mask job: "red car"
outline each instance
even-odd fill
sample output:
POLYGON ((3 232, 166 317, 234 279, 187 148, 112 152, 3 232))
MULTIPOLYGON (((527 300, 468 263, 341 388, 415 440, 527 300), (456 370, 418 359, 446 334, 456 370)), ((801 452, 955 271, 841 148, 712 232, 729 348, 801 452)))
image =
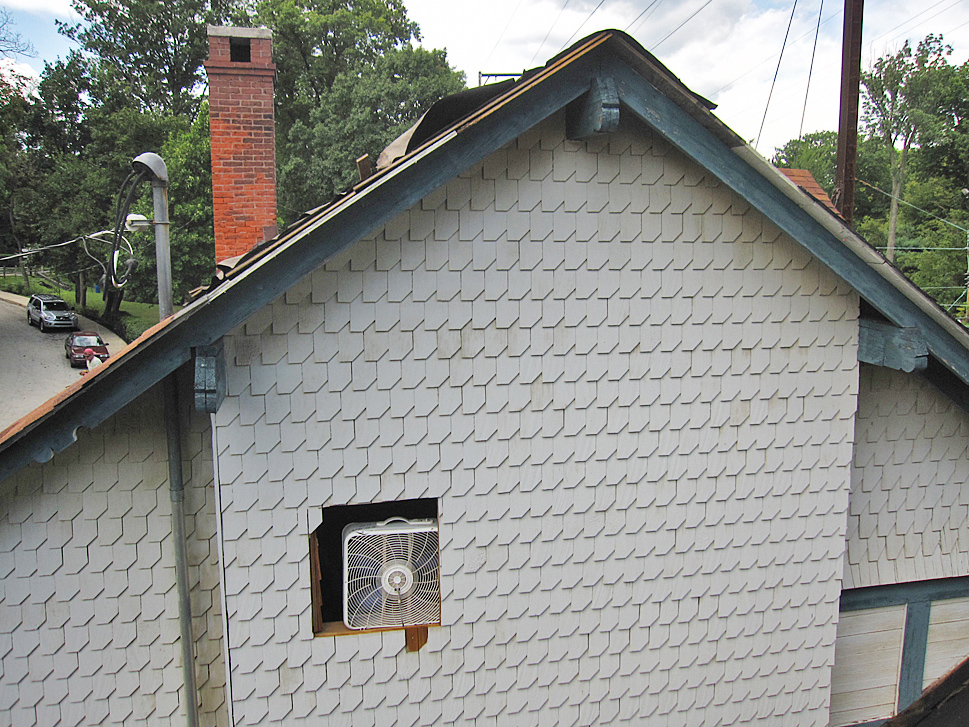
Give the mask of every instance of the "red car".
POLYGON ((82 367, 86 365, 84 350, 90 348, 94 353, 102 362, 109 358, 108 347, 96 332, 88 331, 74 332, 65 339, 65 357, 69 359, 72 367, 82 367))

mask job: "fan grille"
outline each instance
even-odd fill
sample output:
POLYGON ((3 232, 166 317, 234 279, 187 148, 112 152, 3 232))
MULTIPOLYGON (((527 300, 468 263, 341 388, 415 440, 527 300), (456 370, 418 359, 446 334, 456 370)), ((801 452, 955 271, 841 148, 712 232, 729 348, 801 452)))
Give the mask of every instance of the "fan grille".
POLYGON ((438 538, 436 524, 432 521, 395 521, 381 524, 349 525, 344 532, 344 570, 345 578, 344 621, 348 628, 358 629, 429 624, 440 622, 440 604, 438 538))

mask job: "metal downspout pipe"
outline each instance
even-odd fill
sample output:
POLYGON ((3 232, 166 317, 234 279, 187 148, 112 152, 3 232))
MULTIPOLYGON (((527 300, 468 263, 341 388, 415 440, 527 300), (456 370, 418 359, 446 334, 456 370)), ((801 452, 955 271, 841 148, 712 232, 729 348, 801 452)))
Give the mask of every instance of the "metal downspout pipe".
MULTIPOLYGON (((187 727, 199 727, 199 700, 195 667, 195 645, 192 624, 188 552, 186 536, 180 424, 176 373, 174 372, 163 380, 164 412, 168 453, 170 496, 172 511, 172 529, 178 602, 178 612, 187 727)), ((159 307, 159 319, 163 320, 173 315, 172 271, 171 273, 168 187, 169 183, 167 167, 162 157, 147 151, 135 158, 131 165, 136 171, 146 169, 150 172, 153 201, 159 307)))
POLYGON ((195 655, 190 594, 189 566, 185 526, 184 483, 182 472, 181 434, 179 420, 176 374, 172 373, 163 381, 164 399, 164 412, 168 449, 170 496, 172 508, 172 532, 174 548, 183 675, 185 690, 185 704, 188 727, 198 727, 199 721, 197 681, 195 670, 195 655))

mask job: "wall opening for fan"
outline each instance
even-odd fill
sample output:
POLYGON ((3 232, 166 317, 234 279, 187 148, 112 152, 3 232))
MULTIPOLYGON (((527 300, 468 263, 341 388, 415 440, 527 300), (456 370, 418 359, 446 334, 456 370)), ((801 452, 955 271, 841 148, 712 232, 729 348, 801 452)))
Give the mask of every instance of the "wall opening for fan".
MULTIPOLYGON (((344 553, 348 537, 351 551, 368 537, 368 531, 361 531, 361 524, 382 524, 390 521, 384 528, 384 532, 391 532, 390 538, 408 538, 414 541, 415 567, 420 570, 429 565, 437 568, 437 534, 438 500, 429 498, 357 505, 334 506, 323 508, 321 525, 310 535, 314 633, 324 635, 358 632, 362 629, 407 629, 407 619, 423 620, 429 623, 439 623, 439 587, 434 583, 437 613, 429 617, 413 615, 414 608, 401 611, 385 608, 382 622, 369 615, 361 621, 359 615, 350 619, 355 625, 351 627, 346 622, 345 604, 347 597, 344 553), (430 531, 433 522, 433 541, 421 530, 430 531), (401 618, 400 625, 388 621, 401 618), (427 546, 433 542, 433 553, 427 546)), ((392 588, 399 575, 398 563, 407 558, 391 554, 390 562, 375 573, 375 583, 382 577, 392 588)), ((381 594, 351 594, 351 611, 359 605, 365 607, 381 594)), ((412 635, 408 629, 408 649, 411 645, 412 635)), ((382 537, 379 527, 373 537, 382 537)), ((389 598, 393 607, 395 598, 389 598)), ((415 570, 418 579, 423 577, 415 570)))

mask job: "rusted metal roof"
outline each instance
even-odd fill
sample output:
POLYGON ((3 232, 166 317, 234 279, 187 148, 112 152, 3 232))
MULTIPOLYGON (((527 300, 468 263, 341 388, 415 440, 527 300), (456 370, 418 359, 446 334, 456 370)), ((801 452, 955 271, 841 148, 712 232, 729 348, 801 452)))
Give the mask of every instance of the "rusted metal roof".
POLYGON ((810 171, 802 169, 781 168, 778 170, 804 191, 823 205, 834 214, 840 217, 840 213, 830 198, 813 176, 810 171))

